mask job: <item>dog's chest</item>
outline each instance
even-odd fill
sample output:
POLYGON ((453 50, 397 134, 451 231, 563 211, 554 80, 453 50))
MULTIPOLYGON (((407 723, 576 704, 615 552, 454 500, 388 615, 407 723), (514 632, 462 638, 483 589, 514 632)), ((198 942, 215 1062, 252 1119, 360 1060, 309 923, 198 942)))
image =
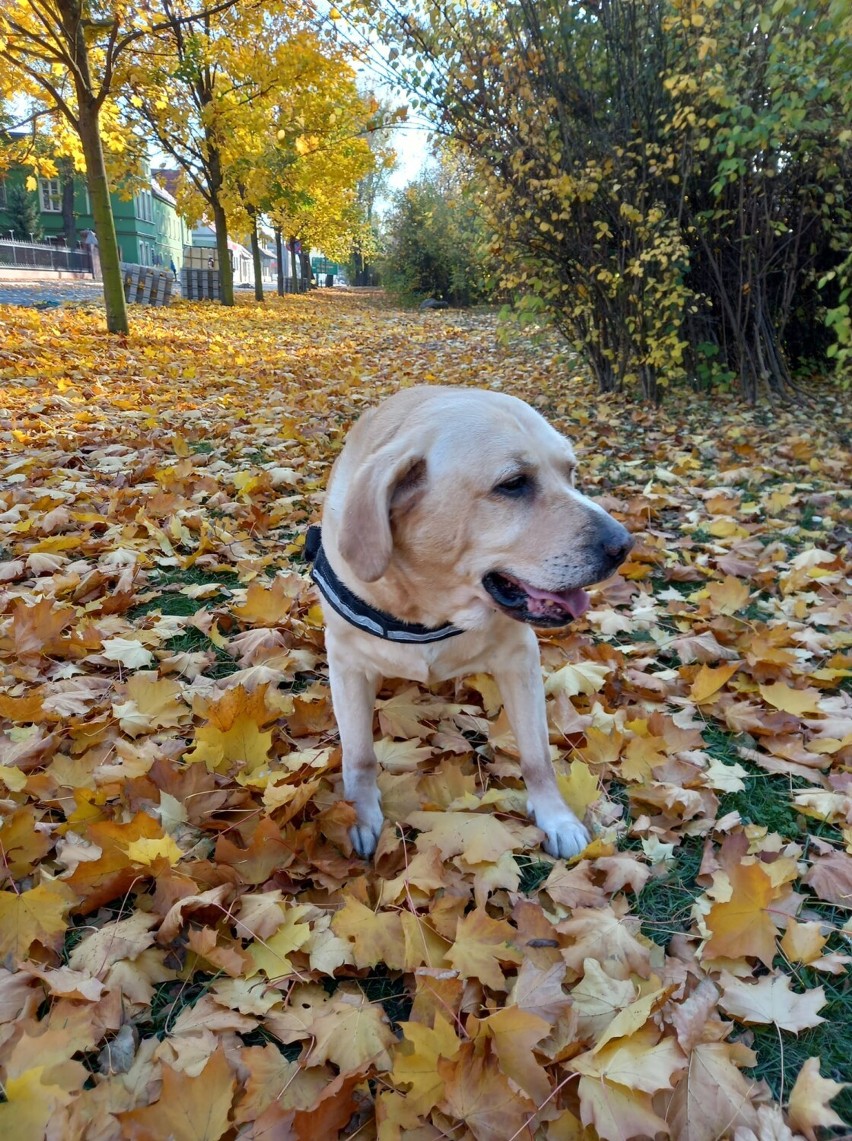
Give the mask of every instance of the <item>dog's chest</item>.
POLYGON ((455 637, 429 644, 401 644, 383 640, 353 629, 350 625, 341 632, 337 648, 350 667, 357 666, 369 673, 374 672, 386 678, 400 678, 428 685, 466 674, 488 672, 494 656, 494 639, 483 630, 467 631, 455 637))

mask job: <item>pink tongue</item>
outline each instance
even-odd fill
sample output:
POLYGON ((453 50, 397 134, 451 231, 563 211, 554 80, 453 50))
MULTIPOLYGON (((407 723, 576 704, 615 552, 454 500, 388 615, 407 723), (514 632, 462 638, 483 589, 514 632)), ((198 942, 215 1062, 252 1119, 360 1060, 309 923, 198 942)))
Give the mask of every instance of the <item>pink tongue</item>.
POLYGON ((524 582, 523 588, 531 598, 543 602, 548 601, 557 603, 561 608, 567 609, 573 618, 577 619, 590 608, 590 598, 587 592, 580 587, 563 593, 555 593, 537 589, 524 582))

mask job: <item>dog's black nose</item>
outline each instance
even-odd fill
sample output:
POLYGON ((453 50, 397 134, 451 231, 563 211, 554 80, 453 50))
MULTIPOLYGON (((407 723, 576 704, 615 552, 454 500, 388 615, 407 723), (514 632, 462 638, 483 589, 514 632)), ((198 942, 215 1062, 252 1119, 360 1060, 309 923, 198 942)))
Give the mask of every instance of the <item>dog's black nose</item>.
POLYGON ((634 540, 625 527, 613 519, 609 519, 602 527, 599 541, 604 553, 613 560, 615 565, 619 565, 626 557, 633 546, 634 540))

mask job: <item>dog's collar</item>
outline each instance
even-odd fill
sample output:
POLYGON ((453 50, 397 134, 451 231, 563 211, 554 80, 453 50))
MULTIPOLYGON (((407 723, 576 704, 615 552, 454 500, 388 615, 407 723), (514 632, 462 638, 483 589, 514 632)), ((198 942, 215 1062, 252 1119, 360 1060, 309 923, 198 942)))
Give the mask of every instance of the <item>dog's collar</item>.
POLYGON ((321 527, 313 524, 308 530, 304 547, 305 558, 312 563, 311 577, 330 606, 344 619, 362 631, 391 642, 420 644, 439 641, 461 634, 462 630, 450 624, 435 627, 406 623, 370 605, 353 593, 338 577, 327 560, 321 541, 321 527))

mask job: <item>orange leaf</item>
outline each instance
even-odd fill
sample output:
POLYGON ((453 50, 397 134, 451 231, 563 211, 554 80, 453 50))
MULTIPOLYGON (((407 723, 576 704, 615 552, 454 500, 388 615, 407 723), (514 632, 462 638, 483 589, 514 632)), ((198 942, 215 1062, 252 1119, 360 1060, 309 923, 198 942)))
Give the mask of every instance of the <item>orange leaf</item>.
POLYGON ((235 1078, 221 1046, 211 1056, 196 1078, 163 1064, 162 1073, 162 1089, 158 1101, 143 1108, 114 1115, 122 1122, 124 1136, 130 1141, 163 1141, 166 1137, 173 1141, 217 1141, 229 1130, 229 1113, 236 1086, 235 1078))
POLYGON ((87 838, 102 849, 102 854, 97 860, 81 862, 67 882, 84 899, 80 909, 85 914, 126 892, 137 879, 142 879, 147 874, 131 861, 127 848, 132 842, 142 839, 163 839, 163 832, 159 823, 146 813, 140 812, 126 824, 109 821, 98 821, 88 826, 87 838))
POLYGON ((444 1083, 444 1096, 439 1108, 465 1124, 476 1141, 493 1141, 497 1138, 523 1137, 522 1130, 535 1111, 535 1105, 524 1097, 514 1093, 506 1076, 502 1074, 493 1058, 476 1056, 474 1043, 465 1042, 454 1060, 438 1058, 437 1069, 444 1083))
POLYGON ((740 667, 742 663, 739 661, 726 663, 714 668, 703 664, 695 677, 690 690, 690 696, 698 705, 707 700, 720 690, 740 667))
POLYGON ((779 897, 782 888, 776 886, 759 863, 732 865, 728 873, 731 891, 730 900, 713 904, 704 921, 712 936, 703 948, 703 958, 720 957, 734 958, 751 957, 759 959, 769 968, 775 955, 776 925, 768 909, 771 902, 779 897))

